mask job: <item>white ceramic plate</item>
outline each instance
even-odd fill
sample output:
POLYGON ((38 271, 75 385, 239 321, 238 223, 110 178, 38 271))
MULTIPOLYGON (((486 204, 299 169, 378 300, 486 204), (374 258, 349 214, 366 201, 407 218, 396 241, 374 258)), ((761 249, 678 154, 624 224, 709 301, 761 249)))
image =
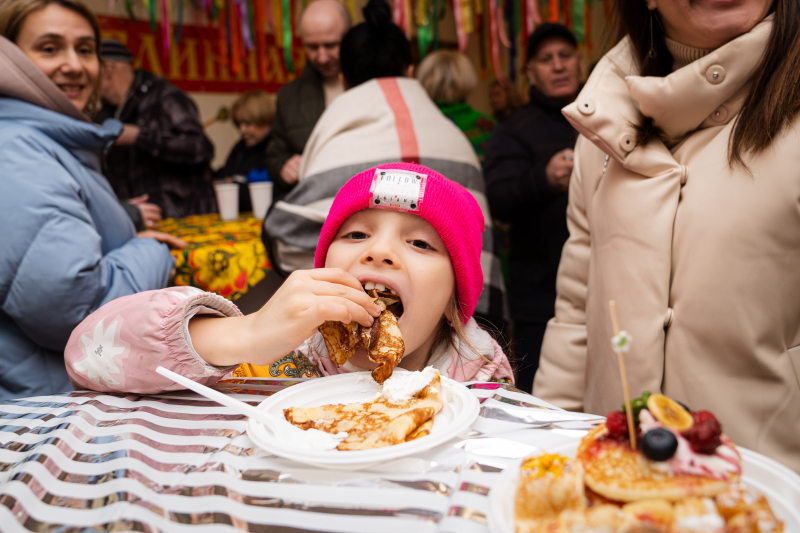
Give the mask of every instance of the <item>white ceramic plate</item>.
MULTIPOLYGON (((444 407, 435 417, 433 427, 429 435, 412 441, 378 449, 346 451, 323 451, 296 446, 276 437, 260 423, 251 418, 248 423, 248 435, 257 446, 274 455, 304 463, 334 469, 363 469, 388 461, 426 451, 468 432, 478 416, 479 404, 477 397, 461 384, 441 375, 444 407)), ((292 407, 314 407, 329 404, 371 401, 382 388, 370 376, 370 372, 358 372, 320 378, 282 390, 261 403, 259 408, 280 418, 280 423, 286 425, 288 431, 294 429, 284 418, 283 410, 292 407)))
MULTIPOLYGON (((742 480, 748 485, 762 492, 766 497, 776 516, 784 522, 786 532, 800 532, 800 476, 777 462, 753 451, 737 446, 743 460, 743 471, 742 480)), ((515 533, 514 522, 514 494, 518 479, 518 474, 522 458, 500 474, 500 478, 490 491, 489 498, 489 525, 491 533, 515 533)), ((557 453, 575 458, 579 441, 552 448, 546 453, 557 453)))

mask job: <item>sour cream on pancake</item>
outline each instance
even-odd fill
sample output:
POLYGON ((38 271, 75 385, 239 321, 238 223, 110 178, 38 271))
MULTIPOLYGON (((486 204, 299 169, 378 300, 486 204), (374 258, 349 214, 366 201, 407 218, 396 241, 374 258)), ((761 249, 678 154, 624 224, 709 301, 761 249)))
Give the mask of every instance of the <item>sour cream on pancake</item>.
POLYGON ((411 372, 395 369, 394 373, 383 383, 382 394, 385 399, 390 402, 397 403, 411 399, 414 395, 426 387, 438 374, 438 370, 432 367, 427 367, 421 371, 411 372))

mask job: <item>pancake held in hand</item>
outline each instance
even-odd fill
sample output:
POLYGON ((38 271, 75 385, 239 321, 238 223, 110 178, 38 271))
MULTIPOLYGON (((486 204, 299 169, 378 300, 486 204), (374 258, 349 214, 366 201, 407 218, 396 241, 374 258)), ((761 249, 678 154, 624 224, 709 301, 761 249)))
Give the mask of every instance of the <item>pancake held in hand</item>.
POLYGON ((341 322, 327 321, 318 327, 322 335, 326 345, 331 360, 339 367, 340 367, 354 355, 361 343, 360 330, 361 326, 355 322, 347 324, 341 322))
POLYGON ((354 356, 359 347, 365 348, 371 361, 378 363, 380 366, 373 370, 372 375, 376 382, 381 384, 392 375, 393 370, 403 357, 405 347, 395 314, 402 314, 402 305, 398 296, 389 290, 373 289, 366 291, 383 311, 370 327, 364 327, 355 322, 344 324, 340 322, 327 321, 318 328, 323 336, 331 360, 340 367, 354 356))
POLYGON ((384 310, 379 317, 380 324, 377 339, 369 346, 368 353, 370 359, 380 365, 372 371, 372 375, 376 382, 381 384, 392 375, 393 370, 399 363, 404 354, 404 342, 396 319, 393 313, 388 310, 384 310))
POLYGON ((284 411, 286 420, 304 430, 315 429, 334 434, 345 432, 349 435, 338 445, 337 450, 361 450, 385 447, 422 437, 430 432, 433 422, 433 418, 442 408, 441 381, 437 371, 433 371, 433 376, 429 383, 408 400, 393 402, 383 397, 366 403, 338 404, 309 408, 291 408, 284 411))

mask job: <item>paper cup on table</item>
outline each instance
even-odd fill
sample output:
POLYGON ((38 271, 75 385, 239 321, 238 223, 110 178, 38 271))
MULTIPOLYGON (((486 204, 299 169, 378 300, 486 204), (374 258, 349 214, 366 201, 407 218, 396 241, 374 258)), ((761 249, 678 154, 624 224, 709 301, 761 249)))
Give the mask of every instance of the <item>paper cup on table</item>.
POLYGON ((273 194, 273 183, 268 181, 266 181, 249 183, 249 189, 254 218, 263 219, 272 202, 273 194))
POLYGON ((239 197, 239 183, 215 183, 214 186, 220 218, 224 221, 233 221, 238 219, 239 209, 238 203, 239 197))

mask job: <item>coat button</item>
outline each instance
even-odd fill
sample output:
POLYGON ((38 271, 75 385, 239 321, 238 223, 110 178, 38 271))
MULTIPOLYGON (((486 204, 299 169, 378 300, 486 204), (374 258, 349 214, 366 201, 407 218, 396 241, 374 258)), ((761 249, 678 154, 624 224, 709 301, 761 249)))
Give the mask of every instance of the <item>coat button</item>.
POLYGON ((682 186, 685 185, 688 179, 688 170, 687 166, 683 165, 680 165, 681 174, 680 177, 680 182, 682 186))
POLYGON ((141 87, 141 92, 146 93, 148 92, 149 88, 146 84, 143 84, 141 87))
POLYGON ((595 111, 595 106, 593 101, 589 100, 583 100, 578 103, 578 110, 584 115, 592 115, 595 111))
POLYGON ((726 74, 725 70, 722 66, 718 65, 713 65, 707 69, 706 73, 706 77, 708 81, 712 84, 718 84, 724 81, 726 74))
POLYGON ((726 119, 728 115, 727 109, 723 106, 719 106, 711 115, 711 119, 715 122, 719 123, 723 123, 726 119))
POLYGON ((665 329, 670 327, 672 323, 674 314, 672 308, 668 308, 664 320, 664 327, 665 329))
POLYGON ((635 147, 635 139, 633 135, 626 133, 620 139, 619 143, 622 150, 626 152, 631 152, 635 147))

